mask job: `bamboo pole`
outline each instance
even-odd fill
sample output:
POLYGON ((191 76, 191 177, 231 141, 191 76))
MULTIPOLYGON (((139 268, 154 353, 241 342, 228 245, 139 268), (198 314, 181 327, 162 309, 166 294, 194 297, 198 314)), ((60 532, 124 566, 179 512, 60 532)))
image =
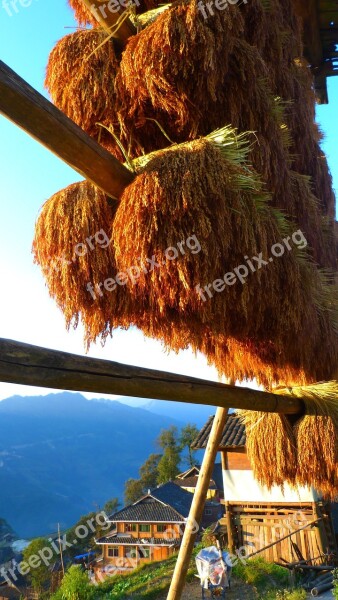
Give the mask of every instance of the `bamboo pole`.
MULTIPOLYGON (((101 0, 82 0, 83 3, 92 14, 100 26, 110 34, 115 30, 117 23, 125 11, 126 4, 125 0, 116 0, 112 2, 101 0)), ((122 21, 115 32, 113 37, 115 37, 122 41, 124 46, 125 45, 130 36, 137 34, 137 30, 129 18, 127 17, 122 21)))
POLYGON ((96 185, 110 197, 118 198, 129 183, 133 180, 134 176, 130 171, 43 96, 35 90, 4 63, 0 60, 0 112, 64 161, 81 175, 96 185))
POLYGON ((238 408, 286 414, 303 414, 304 408, 302 400, 291 396, 286 397, 266 392, 159 371, 126 365, 110 361, 90 358, 40 347, 0 338, 0 381, 11 383, 65 390, 82 391, 173 401, 231 408, 238 408))
POLYGON ((201 519, 209 486, 213 468, 227 417, 227 409, 219 407, 216 412, 211 431, 208 441, 199 475, 185 531, 183 537, 170 588, 168 593, 167 600, 180 600, 184 586, 195 541, 201 519))

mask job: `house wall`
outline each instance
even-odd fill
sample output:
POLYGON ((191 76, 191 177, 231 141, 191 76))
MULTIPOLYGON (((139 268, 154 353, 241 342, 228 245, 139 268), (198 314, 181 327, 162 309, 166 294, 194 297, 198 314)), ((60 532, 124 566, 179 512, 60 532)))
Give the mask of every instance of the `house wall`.
POLYGON ((246 502, 280 502, 284 503, 303 502, 311 502, 317 499, 317 495, 313 489, 301 487, 293 490, 287 483, 284 487, 284 493, 278 486, 274 486, 269 491, 265 486, 261 486, 254 478, 247 455, 244 449, 232 452, 228 451, 222 453, 224 496, 225 501, 238 501, 242 500, 246 502))
MULTIPOLYGON (((207 499, 212 499, 216 498, 218 493, 217 490, 213 489, 208 489, 207 495, 207 499)), ((185 490, 191 493, 194 493, 196 488, 194 487, 188 487, 182 486, 185 490)))
POLYGON ((115 544, 110 546, 105 544, 103 547, 103 554, 104 564, 114 566, 118 569, 122 569, 126 568, 133 569, 142 564, 152 562, 152 561, 163 560, 169 557, 174 551, 174 549, 167 546, 147 546, 117 545, 115 544), (109 548, 113 548, 117 550, 119 556, 113 557, 109 556, 109 548), (141 551, 145 549, 150 550, 150 553, 149 557, 145 557, 141 551))

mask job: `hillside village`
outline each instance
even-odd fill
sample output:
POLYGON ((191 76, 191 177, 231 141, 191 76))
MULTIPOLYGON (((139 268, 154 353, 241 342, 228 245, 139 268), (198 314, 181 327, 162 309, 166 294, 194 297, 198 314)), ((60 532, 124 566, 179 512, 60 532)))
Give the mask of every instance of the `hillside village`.
MULTIPOLYGON (((292 489, 288 487, 268 489, 255 481, 246 446, 246 434, 244 422, 234 413, 228 417, 219 446, 221 462, 215 464, 209 484, 197 541, 203 545, 216 543, 227 549, 237 562, 241 554, 236 554, 238 548, 245 549, 245 566, 251 554, 259 555, 263 563, 280 565, 280 575, 284 571, 285 581, 289 581, 287 564, 310 564, 321 566, 329 556, 334 565, 337 555, 338 533, 338 502, 326 502, 315 489, 306 488, 292 489)), ((94 590, 98 586, 113 585, 114 578, 122 575, 126 580, 141 569, 156 563, 165 565, 174 559, 180 547, 200 472, 200 466, 191 464, 188 469, 176 475, 174 479, 148 490, 129 505, 119 508, 117 500, 106 507, 117 506, 115 511, 96 522, 83 541, 60 552, 55 537, 53 552, 45 568, 44 591, 37 591, 42 580, 31 576, 22 577, 19 569, 15 569, 12 555, 1 561, 4 575, 0 580, 0 599, 50 597, 62 584, 65 565, 68 571, 72 565, 84 573, 94 590)), ((191 442, 190 456, 193 460, 195 450, 206 448, 214 417, 210 418, 191 442)), ((90 521, 84 516, 66 537, 72 539, 90 521)), ((43 552, 47 541, 42 539, 40 545, 31 542, 32 553, 43 552)), ((2 540, 15 537, 10 529, 4 525, 2 540)), ((27 550, 21 555, 16 555, 16 560, 29 560, 27 550)), ((255 590, 246 592, 255 596, 255 590)))

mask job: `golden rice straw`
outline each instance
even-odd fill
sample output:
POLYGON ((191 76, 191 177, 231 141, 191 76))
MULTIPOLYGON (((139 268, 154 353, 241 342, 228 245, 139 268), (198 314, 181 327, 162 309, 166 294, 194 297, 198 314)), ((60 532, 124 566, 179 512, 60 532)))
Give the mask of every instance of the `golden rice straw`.
POLYGON ((134 162, 138 175, 122 196, 114 223, 114 245, 119 269, 124 270, 130 265, 145 264, 146 259, 155 255, 159 267, 140 275, 131 293, 139 307, 149 302, 149 316, 136 324, 147 334, 161 339, 168 348, 177 350, 190 344, 194 349, 203 352, 222 374, 240 379, 254 376, 267 385, 278 382, 310 382, 316 376, 331 376, 338 362, 336 323, 338 316, 333 300, 335 289, 296 248, 267 268, 259 270, 242 286, 240 282, 208 297, 197 292, 196 286, 209 284, 243 262, 243 255, 263 254, 268 257, 272 243, 282 239, 290 226, 283 216, 269 207, 258 178, 247 162, 248 136, 236 137, 230 128, 225 128, 208 137, 153 153, 134 162), (175 260, 167 259, 166 249, 185 242, 192 234, 197 238, 202 251, 191 254, 185 246, 184 256, 178 252, 175 260), (318 348, 323 346, 325 360, 318 362, 318 348), (281 294, 283 281, 287 281, 288 294, 281 294), (230 340, 233 349, 237 343, 237 351, 228 352, 230 340))
POLYGON ((97 26, 97 21, 94 16, 91 12, 86 6, 82 0, 68 0, 69 5, 74 12, 74 16, 76 20, 80 26, 85 26, 90 25, 97 26))
POLYGON ((229 57, 232 53, 236 37, 241 35, 243 24, 239 9, 235 6, 228 10, 215 12, 214 17, 206 20, 198 7, 197 0, 171 7, 158 16, 156 20, 137 35, 130 39, 122 57, 120 71, 116 80, 120 110, 121 128, 126 128, 125 139, 128 143, 131 130, 147 153, 167 145, 167 140, 157 125, 147 119, 156 119, 172 141, 179 142, 194 138, 198 134, 205 134, 216 128, 224 125, 225 121, 218 117, 216 110, 220 103, 223 90, 223 79, 228 69, 229 57))
POLYGON ((119 137, 119 130, 116 105, 115 79, 119 66, 112 42, 108 40, 105 32, 95 28, 95 30, 79 31, 68 35, 59 40, 49 56, 46 74, 45 85, 52 98, 53 103, 92 137, 98 141, 120 160, 125 160, 113 137, 106 128, 110 129, 119 137), (100 127, 100 123, 107 128, 100 127))
POLYGON ((269 490, 275 485, 283 487, 286 482, 294 486, 297 467, 297 454, 295 441, 292 427, 287 417, 273 413, 265 413, 245 410, 238 413, 245 425, 246 433, 246 446, 248 455, 253 471, 254 476, 260 485, 266 486, 269 490))
POLYGON ((295 396, 302 399, 305 405, 306 414, 296 424, 294 428, 297 446, 298 459, 296 479, 299 485, 312 486, 325 497, 334 500, 338 495, 338 381, 329 381, 304 387, 281 388, 272 391, 279 394, 295 396))
POLYGON ((43 206, 37 221, 33 246, 34 261, 41 267, 50 295, 64 314, 67 328, 71 326, 75 327, 82 321, 87 346, 99 336, 103 341, 115 326, 124 326, 124 316, 128 309, 128 290, 126 286, 116 285, 114 290, 107 291, 103 285, 106 280, 115 277, 117 270, 110 240, 113 217, 113 212, 104 193, 86 180, 71 185, 53 195, 43 206))

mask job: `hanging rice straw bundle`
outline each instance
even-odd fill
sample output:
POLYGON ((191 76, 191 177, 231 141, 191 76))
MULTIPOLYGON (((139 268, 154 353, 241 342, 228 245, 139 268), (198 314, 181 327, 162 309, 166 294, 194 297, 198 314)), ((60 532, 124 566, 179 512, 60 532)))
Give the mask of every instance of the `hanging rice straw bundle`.
MULTIPOLYGON (((85 330, 85 338, 87 345, 99 336, 103 339, 118 325, 125 326, 124 318, 129 308, 128 286, 114 285, 112 281, 117 271, 110 240, 113 216, 113 212, 104 193, 86 180, 71 185, 55 194, 45 203, 37 220, 33 248, 34 260, 41 267, 50 294, 64 314, 67 327, 76 327, 81 319, 85 330)), ((131 322, 127 318, 127 326, 131 322)))
POLYGON ((292 161, 291 165, 293 170, 311 178, 312 193, 318 198, 322 214, 333 219, 335 212, 335 199, 332 187, 332 180, 325 156, 319 145, 322 136, 315 122, 315 99, 313 77, 308 64, 303 60, 295 61, 288 69, 283 69, 283 81, 278 88, 278 92, 287 101, 285 105, 285 121, 289 129, 291 136, 290 157, 292 161))
POLYGON ((182 315, 198 315, 199 320, 234 335, 251 335, 267 328, 274 327, 273 301, 266 295, 266 286, 270 286, 272 296, 276 295, 278 314, 282 312, 290 328, 298 330, 304 318, 299 293, 302 287, 296 256, 291 253, 272 268, 257 270, 251 286, 237 285, 228 286, 221 294, 209 294, 198 287, 219 278, 243 261, 243 255, 268 254, 271 243, 282 236, 288 225, 282 215, 269 208, 257 176, 248 165, 241 164, 248 151, 246 137, 236 137, 230 128, 224 128, 208 137, 153 153, 137 163, 143 164, 136 179, 124 192, 114 221, 114 245, 118 267, 123 271, 130 265, 146 265, 151 257, 156 257, 157 267, 148 272, 141 271, 132 292, 135 297, 151 294, 154 304, 149 319, 165 314, 167 309, 176 311, 182 315), (287 271, 289 288, 294 292, 281 300, 280 288, 287 271), (254 307, 256 301, 260 304, 259 315, 254 307))
POLYGON ((338 381, 332 381, 310 385, 305 387, 279 388, 273 391, 278 394, 294 396, 303 400, 307 414, 298 421, 295 426, 295 432, 298 456, 297 473, 297 484, 311 486, 328 498, 334 500, 338 493, 338 381))
POLYGON ((290 385, 296 382, 307 383, 309 376, 287 353, 287 348, 282 355, 276 351, 275 338, 259 344, 256 340, 240 340, 222 335, 214 335, 210 330, 197 342, 192 344, 193 350, 201 352, 207 359, 209 364, 216 367, 220 377, 224 377, 239 381, 254 380, 265 387, 280 384, 290 385))
POLYGON ((135 126, 133 132, 147 152, 163 147, 168 144, 163 131, 175 142, 194 138, 198 133, 203 135, 224 124, 216 114, 225 75, 228 70, 229 55, 233 52, 235 39, 242 33, 242 20, 239 9, 235 6, 223 11, 218 10, 209 18, 205 19, 196 0, 191 2, 172 7, 162 13, 156 20, 137 35, 130 39, 122 57, 121 68, 116 81, 120 110, 121 127, 127 126, 124 139, 128 140, 129 131, 135 126), (155 120, 161 125, 162 130, 151 120, 155 120))
POLYGON ((108 150, 121 160, 123 160, 123 156, 113 137, 105 128, 101 127, 99 123, 118 133, 116 110, 115 77, 119 67, 111 40, 104 42, 108 36, 100 30, 77 31, 64 37, 58 42, 50 54, 47 69, 45 84, 54 104, 91 136, 97 140, 108 150))
POLYGON ((68 0, 69 5, 74 12, 74 15, 76 20, 80 26, 85 26, 90 25, 97 26, 97 21, 94 16, 91 12, 86 6, 82 0, 68 0))
POLYGON ((238 412, 245 425, 246 435, 246 446, 248 455, 253 471, 254 476, 260 485, 266 486, 269 490, 275 485, 283 487, 286 482, 294 486, 297 467, 297 457, 296 444, 293 431, 291 424, 286 416, 272 413, 265 413, 245 410, 238 412))
MULTIPOLYGON (((229 375, 229 369, 239 369, 238 362, 227 350, 228 338, 235 339, 244 348, 249 346, 253 359, 261 366, 256 376, 266 381, 281 381, 281 373, 286 373, 288 381, 305 381, 317 363, 318 347, 324 342, 330 356, 323 364, 332 373, 333 361, 337 359, 337 337, 332 325, 329 304, 323 302, 324 286, 314 265, 303 256, 306 240, 300 231, 294 237, 295 243, 292 252, 283 252, 283 258, 265 262, 265 267, 257 269, 244 261, 255 255, 268 259, 273 243, 284 238, 290 227, 284 217, 268 205, 257 176, 247 162, 249 146, 247 136, 236 137, 229 127, 201 139, 159 151, 133 162, 139 171, 136 180, 125 190, 115 217, 113 237, 118 268, 124 271, 131 265, 139 265, 135 285, 130 292, 138 305, 143 305, 146 298, 150 308, 148 318, 137 325, 147 334, 162 339, 169 348, 177 350, 190 343, 194 349, 204 352, 220 371, 229 375), (224 280, 239 264, 247 273, 244 279, 233 277, 228 286, 224 280), (212 333, 214 350, 204 347, 207 331, 212 333), (181 334, 186 322, 192 335, 181 334), (215 280, 219 290, 212 285, 215 280), (230 359, 222 361, 222 355, 230 359)), ((243 358, 239 379, 246 378, 252 369, 243 358)))

